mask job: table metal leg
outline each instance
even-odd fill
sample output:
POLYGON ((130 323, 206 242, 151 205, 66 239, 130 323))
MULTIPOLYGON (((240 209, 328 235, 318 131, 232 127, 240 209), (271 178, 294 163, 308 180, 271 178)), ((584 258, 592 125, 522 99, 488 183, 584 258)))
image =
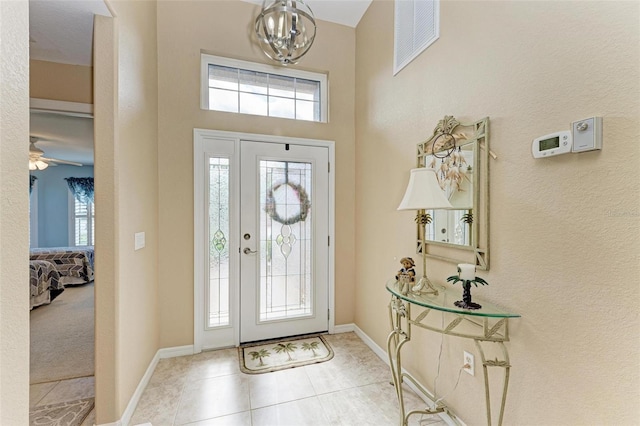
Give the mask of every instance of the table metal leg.
POLYGON ((502 425, 508 387, 511 366, 509 362, 509 358, 507 349, 503 342, 488 342, 475 339, 476 346, 480 354, 483 367, 487 421, 487 425, 491 426, 492 422, 491 407, 491 403, 489 382, 488 367, 500 367, 504 368, 504 375, 502 397, 500 406, 500 410, 498 422, 498 426, 502 425), (498 344, 502 351, 503 360, 493 359, 495 360, 487 360, 481 343, 489 343, 498 344))
POLYGON ((387 349, 392 377, 400 409, 400 426, 407 426, 409 416, 416 414, 423 414, 434 415, 449 410, 443 405, 439 404, 435 407, 422 410, 413 410, 407 413, 404 401, 403 384, 407 379, 426 397, 434 400, 436 396, 433 396, 409 374, 403 373, 401 351, 404 345, 411 340, 411 329, 412 325, 434 331, 438 333, 452 335, 469 339, 473 339, 481 356, 484 380, 487 425, 492 426, 492 416, 489 377, 488 367, 500 367, 504 369, 504 379, 497 426, 502 426, 511 367, 507 349, 503 342, 508 340, 508 330, 506 320, 502 320, 490 327, 486 319, 483 325, 484 332, 480 335, 473 335, 455 331, 456 327, 462 322, 462 317, 455 319, 445 328, 439 330, 421 322, 429 312, 424 311, 414 319, 411 319, 411 305, 393 296, 389 308, 390 321, 392 330, 387 339, 387 349), (502 354, 502 359, 487 359, 482 345, 498 344, 502 354), (406 330, 403 329, 402 318, 405 320, 406 330), (496 336, 497 332, 502 329, 503 334, 496 336))
POLYGON ((401 328, 401 318, 405 312, 400 312, 393 307, 394 301, 392 301, 389 307, 392 330, 387 339, 387 349, 392 377, 400 409, 400 426, 406 426, 404 399, 402 385, 401 348, 404 344, 410 340, 407 334, 401 328))

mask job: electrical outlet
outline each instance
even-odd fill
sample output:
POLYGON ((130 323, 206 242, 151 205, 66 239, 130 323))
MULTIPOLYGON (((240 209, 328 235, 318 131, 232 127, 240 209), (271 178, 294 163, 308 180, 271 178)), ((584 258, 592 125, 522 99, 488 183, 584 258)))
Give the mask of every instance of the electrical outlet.
POLYGON ((466 351, 463 351, 463 370, 469 374, 473 376, 474 376, 475 371, 474 366, 474 355, 466 351))

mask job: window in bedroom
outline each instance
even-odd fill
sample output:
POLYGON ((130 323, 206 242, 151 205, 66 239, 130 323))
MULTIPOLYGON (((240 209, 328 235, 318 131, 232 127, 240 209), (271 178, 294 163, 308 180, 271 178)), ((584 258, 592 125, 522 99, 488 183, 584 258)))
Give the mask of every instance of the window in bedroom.
POLYGON ((394 36, 394 76, 424 51, 428 47, 439 38, 439 0, 395 0, 395 7, 394 36))
POLYGON ((29 229, 30 247, 38 247, 38 184, 36 176, 30 176, 30 198, 29 209, 30 225, 29 229))
POLYGON ((203 54, 201 58, 201 109, 320 122, 327 122, 327 78, 326 74, 277 67, 203 54))
POLYGON ((74 197, 73 194, 69 193, 69 244, 72 246, 79 246, 94 245, 94 224, 95 220, 94 209, 94 203, 90 202, 81 202, 74 197))

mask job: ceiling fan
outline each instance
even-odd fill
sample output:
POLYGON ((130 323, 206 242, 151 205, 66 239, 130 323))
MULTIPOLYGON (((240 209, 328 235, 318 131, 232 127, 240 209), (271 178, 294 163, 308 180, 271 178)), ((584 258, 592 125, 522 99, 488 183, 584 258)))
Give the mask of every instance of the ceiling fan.
POLYGON ((83 166, 83 164, 75 162, 64 160, 44 157, 44 151, 43 151, 35 146, 39 139, 36 137, 32 136, 30 137, 29 158, 29 170, 42 170, 46 169, 50 165, 55 166, 58 164, 64 164, 78 166, 83 166))

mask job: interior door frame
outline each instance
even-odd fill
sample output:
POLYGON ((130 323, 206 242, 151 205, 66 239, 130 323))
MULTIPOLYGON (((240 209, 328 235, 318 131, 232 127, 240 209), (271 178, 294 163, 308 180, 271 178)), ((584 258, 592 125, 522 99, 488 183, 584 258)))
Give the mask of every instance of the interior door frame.
MULTIPOLYGON (((335 244, 335 183, 335 141, 246 133, 194 128, 194 149, 193 153, 194 179, 194 338, 193 353, 199 353, 203 350, 219 348, 204 346, 203 342, 204 330, 202 326, 205 313, 203 303, 205 291, 204 284, 204 270, 205 248, 208 242, 208 237, 205 233, 205 225, 204 184, 205 168, 203 159, 205 154, 204 144, 208 140, 218 140, 233 141, 237 158, 230 163, 235 166, 231 173, 231 178, 237 182, 240 176, 239 165, 239 153, 241 141, 248 141, 324 147, 328 149, 329 162, 328 187, 329 193, 328 210, 328 230, 330 243, 328 249, 328 305, 329 309, 328 328, 329 333, 333 333, 335 326, 335 244)), ((237 292, 230 292, 230 305, 233 311, 231 318, 234 330, 234 339, 233 346, 239 346, 240 342, 239 312, 240 300, 237 292)), ((239 211, 239 185, 236 185, 231 195, 233 212, 239 211)), ((231 228, 231 233, 236 232, 235 240, 239 241, 239 225, 231 228)), ((234 262, 232 267, 239 268, 239 262, 234 262)), ((226 344, 218 347, 230 346, 226 344)))

